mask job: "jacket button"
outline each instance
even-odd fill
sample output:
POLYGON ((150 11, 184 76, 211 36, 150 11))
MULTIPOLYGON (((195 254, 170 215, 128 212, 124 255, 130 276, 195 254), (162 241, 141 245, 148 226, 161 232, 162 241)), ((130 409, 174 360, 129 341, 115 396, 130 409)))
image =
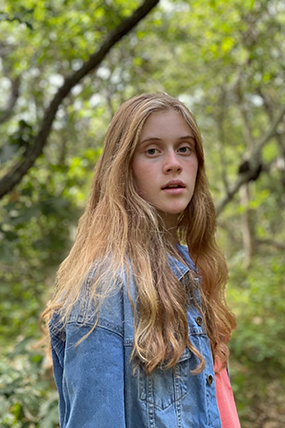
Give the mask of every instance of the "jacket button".
POLYGON ((211 385, 213 382, 213 377, 214 376, 210 375, 207 377, 207 381, 208 385, 211 385))
POLYGON ((202 326, 202 322, 203 322, 202 318, 199 316, 196 318, 196 322, 198 326, 202 326))

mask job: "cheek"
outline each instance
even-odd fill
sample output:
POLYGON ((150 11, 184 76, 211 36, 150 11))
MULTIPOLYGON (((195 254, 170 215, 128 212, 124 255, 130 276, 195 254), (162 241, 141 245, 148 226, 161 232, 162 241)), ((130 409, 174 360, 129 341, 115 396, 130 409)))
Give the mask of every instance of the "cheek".
POLYGON ((134 184, 136 191, 141 198, 148 202, 152 202, 153 198, 153 190, 152 192, 153 187, 152 185, 153 183, 151 173, 147 167, 145 166, 140 165, 138 168, 138 164, 133 170, 133 178, 134 184))
POLYGON ((135 158, 132 165, 132 171, 134 183, 139 195, 141 191, 144 191, 146 184, 147 178, 146 180, 147 174, 146 167, 144 166, 142 162, 138 162, 135 158))
POLYGON ((189 176, 193 182, 194 186, 195 184, 197 179, 198 173, 198 161, 196 158, 189 166, 188 172, 189 176))
POLYGON ((139 196, 140 196, 144 199, 145 199, 147 192, 148 187, 145 182, 145 181, 136 176, 134 176, 134 182, 135 188, 139 196))

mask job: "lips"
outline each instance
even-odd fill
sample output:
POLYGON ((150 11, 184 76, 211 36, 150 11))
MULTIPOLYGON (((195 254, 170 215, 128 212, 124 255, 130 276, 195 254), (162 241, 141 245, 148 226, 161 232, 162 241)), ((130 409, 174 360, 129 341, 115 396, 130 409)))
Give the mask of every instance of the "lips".
POLYGON ((162 187, 162 190, 173 189, 185 188, 186 187, 184 183, 180 180, 170 180, 166 185, 162 187))

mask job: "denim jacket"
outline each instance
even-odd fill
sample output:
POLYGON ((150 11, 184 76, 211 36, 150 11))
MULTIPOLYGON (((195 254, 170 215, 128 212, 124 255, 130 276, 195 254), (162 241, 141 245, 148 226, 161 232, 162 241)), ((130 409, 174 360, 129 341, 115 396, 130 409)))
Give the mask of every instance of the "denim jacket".
MULTIPOLYGON (((133 365, 130 361, 134 338, 133 311, 126 289, 125 279, 122 274, 118 281, 118 291, 106 299, 100 309, 98 324, 88 337, 76 347, 77 342, 91 329, 96 318, 94 304, 88 297, 88 290, 74 308, 64 329, 60 328, 58 317, 55 313, 49 323, 54 374, 59 396, 60 428, 205 428, 222 428, 216 398, 214 369, 209 340, 204 330, 202 315, 190 301, 187 312, 189 334, 192 344, 198 349, 205 359, 205 370, 196 376, 189 373, 198 365, 198 358, 186 347, 174 369, 157 368, 149 377, 140 366, 133 374, 133 365)), ((197 273, 194 265, 188 254, 186 247, 180 246, 178 248, 189 268, 170 256, 169 261, 172 271, 180 281, 184 281, 190 268, 197 273)), ((131 296, 135 302, 136 290, 133 276, 129 284, 131 296)), ((84 289, 87 290, 95 273, 93 268, 86 281, 84 289)), ((199 283, 196 277, 195 300, 200 302, 199 283)))

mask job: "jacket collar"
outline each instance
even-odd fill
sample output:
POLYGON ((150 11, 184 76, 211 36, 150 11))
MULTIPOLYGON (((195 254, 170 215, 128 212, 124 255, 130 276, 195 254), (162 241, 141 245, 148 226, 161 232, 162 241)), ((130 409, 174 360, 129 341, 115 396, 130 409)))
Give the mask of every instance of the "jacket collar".
POLYGON ((179 281, 180 280, 181 280, 184 275, 189 272, 190 269, 197 273, 197 269, 194 263, 190 257, 188 252, 188 248, 186 246, 180 245, 177 244, 176 246, 181 255, 185 261, 185 263, 188 265, 186 266, 178 260, 173 256, 168 254, 168 258, 170 266, 173 272, 179 281))

